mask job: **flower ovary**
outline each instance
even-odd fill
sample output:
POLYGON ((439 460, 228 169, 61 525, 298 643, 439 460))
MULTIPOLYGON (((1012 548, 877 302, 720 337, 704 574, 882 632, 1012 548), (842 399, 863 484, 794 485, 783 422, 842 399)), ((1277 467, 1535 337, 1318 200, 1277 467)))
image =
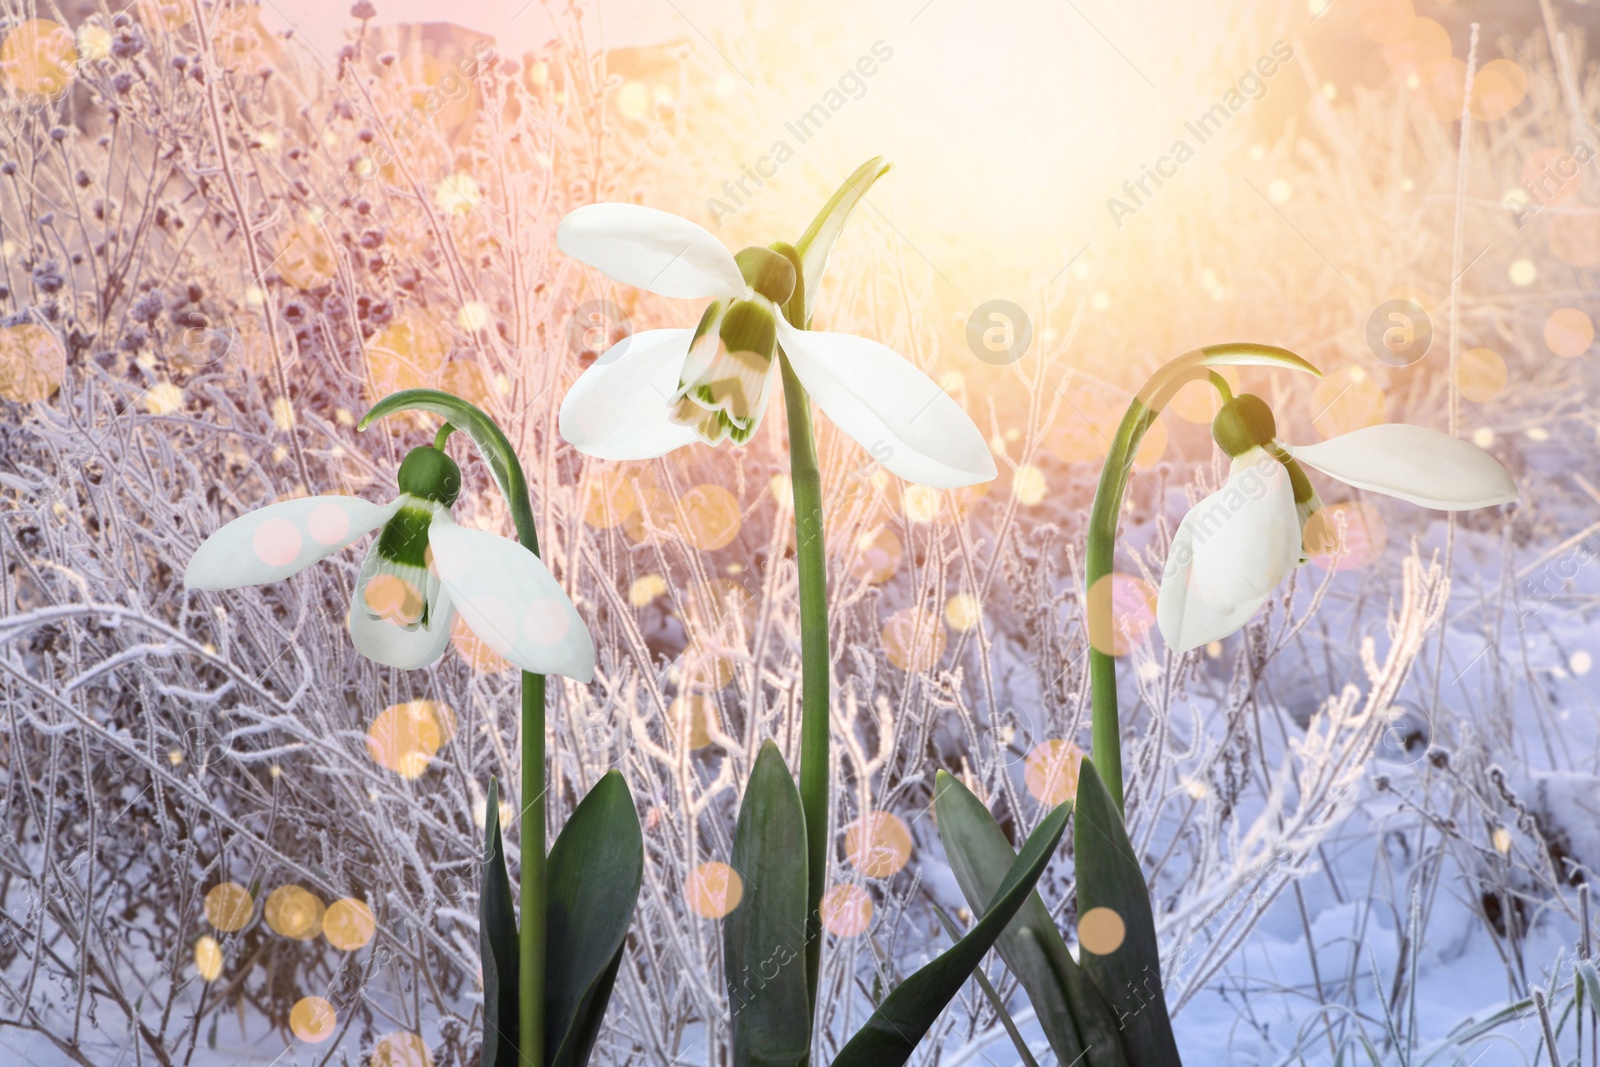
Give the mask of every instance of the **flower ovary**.
POLYGON ((446 507, 452 506, 459 494, 461 486, 461 472, 456 463, 444 452, 431 446, 421 446, 410 451, 402 462, 397 475, 398 485, 401 491, 417 498, 436 502, 446 507))
POLYGON ((1213 422, 1212 430, 1214 441, 1231 457, 1238 457, 1251 449, 1269 444, 1275 437, 1275 421, 1269 406, 1259 397, 1252 394, 1241 394, 1223 405, 1213 422))

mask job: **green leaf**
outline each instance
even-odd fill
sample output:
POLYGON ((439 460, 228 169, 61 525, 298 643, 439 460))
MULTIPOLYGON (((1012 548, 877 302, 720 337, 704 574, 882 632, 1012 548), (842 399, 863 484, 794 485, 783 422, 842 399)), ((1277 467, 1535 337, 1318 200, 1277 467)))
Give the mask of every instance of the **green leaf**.
POLYGON ((518 956, 518 931, 513 909, 513 899, 505 862, 499 820, 498 781, 491 776, 486 806, 485 847, 480 893, 480 950, 484 987, 484 1032, 482 1067, 515 1067, 517 1061, 519 965, 518 956))
POLYGON ((852 1037, 833 1062, 834 1067, 895 1067, 906 1062, 945 1006, 957 994, 1028 897, 1052 857, 1067 825, 1071 807, 1064 805, 1053 810, 1030 835, 1019 856, 1011 863, 999 890, 982 919, 950 949, 908 977, 884 999, 867 1023, 852 1037))
POLYGON ((619 771, 606 773, 575 809, 550 851, 547 872, 546 988, 545 995, 546 1040, 545 1061, 550 1067, 581 1067, 589 1055, 604 1012, 642 880, 643 860, 642 836, 631 792, 619 771))
POLYGON ((1080 769, 1074 839, 1079 918, 1096 908, 1109 908, 1121 918, 1125 931, 1122 942, 1111 952, 1103 955, 1081 948, 1081 968, 1100 990, 1121 1025, 1129 1063, 1135 1067, 1164 1067, 1181 1062, 1164 999, 1157 939, 1145 880, 1116 804, 1089 758, 1083 759, 1080 769))
MULTIPOLYGON (((994 947, 1025 989, 1059 1064, 1085 1063, 1091 1067, 1121 1067, 1125 1063, 1115 1016, 1072 957, 1041 896, 1033 891, 994 947)), ((955 878, 975 915, 983 916, 987 902, 995 897, 1004 871, 1015 861, 1014 850, 990 812, 959 780, 941 771, 936 775, 935 804, 941 838, 955 878)))
POLYGON ((851 213, 876 181, 891 169, 881 156, 872 159, 860 166, 830 198, 795 245, 801 264, 796 290, 785 310, 791 323, 801 328, 809 328, 821 282, 834 245, 851 213))
MULTIPOLYGON (((1021 1036, 1004 1002, 980 966, 974 971, 973 975, 1013 1044, 1024 1067, 1038 1067, 1037 1062, 1025 1040, 1021 1036)), ((934 911, 952 941, 959 941, 960 930, 941 907, 934 905, 934 911)))
POLYGON ((1575 984, 1580 990, 1587 988, 1591 1009, 1600 1009, 1600 972, 1591 960, 1580 960, 1574 964, 1575 976, 1575 984))
POLYGON ((606 970, 579 1007, 578 1014, 569 1033, 569 1052, 562 1059, 551 1061, 550 1067, 565 1065, 580 1067, 588 1062, 595 1045, 625 949, 625 945, 619 947, 606 970))
POLYGON ((810 1017, 803 953, 807 936, 807 859, 804 817, 798 791, 777 746, 770 740, 764 742, 751 773, 736 824, 731 864, 742 880, 743 900, 724 922, 724 956, 732 1020, 733 1062, 736 1066, 785 1067, 800 1063, 809 1053, 810 1017))

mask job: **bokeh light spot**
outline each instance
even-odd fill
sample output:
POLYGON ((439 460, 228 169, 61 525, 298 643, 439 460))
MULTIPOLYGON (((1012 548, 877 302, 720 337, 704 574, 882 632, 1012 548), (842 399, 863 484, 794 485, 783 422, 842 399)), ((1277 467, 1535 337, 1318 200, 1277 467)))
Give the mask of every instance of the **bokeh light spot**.
POLYGON ((290 1029, 298 1039, 311 1043, 320 1043, 332 1036, 336 1028, 337 1016, 331 1004, 323 998, 315 996, 306 996, 297 1001, 290 1010, 290 1029))
POLYGON ((79 26, 77 37, 77 44, 79 59, 89 61, 104 59, 110 55, 112 40, 111 34, 104 26, 93 23, 84 23, 79 26))
POLYGON ((204 899, 204 909, 208 922, 219 931, 232 932, 242 929, 249 921, 254 909, 254 900, 246 887, 236 882, 223 882, 208 891, 204 899))
MULTIPOLYGON (((1191 380, 1183 385, 1167 404, 1165 410, 1188 422, 1209 426, 1220 410, 1222 401, 1218 391, 1208 380, 1191 380)), ((1228 385, 1231 392, 1237 395, 1241 388, 1239 374, 1231 365, 1212 369, 1221 376, 1228 385)))
POLYGON ((955 630, 964 632, 976 628, 982 616, 981 604, 976 597, 970 594, 958 594, 949 598, 945 607, 944 616, 946 624, 955 630))
POLYGON ((617 92, 616 103, 618 112, 626 119, 637 121, 647 114, 651 101, 649 87, 642 82, 634 79, 624 81, 617 92))
POLYGON ((716 485, 704 484, 693 487, 684 494, 681 501, 683 532, 686 539, 694 547, 704 552, 719 549, 731 543, 737 535, 741 524, 740 508, 736 497, 726 489, 716 485))
POLYGON ((676 697, 669 706, 668 717, 674 737, 685 736, 687 745, 690 750, 706 747, 712 743, 709 726, 716 713, 712 699, 700 694, 690 694, 676 697))
POLYGON ((742 615, 753 626, 753 599, 745 587, 733 579, 717 578, 704 583, 696 583, 690 587, 685 607, 692 630, 702 632, 720 629, 742 615))
POLYGON ((368 1067, 432 1067, 433 1061, 426 1045, 419 1034, 408 1032, 397 1032, 385 1036, 377 1042, 368 1067))
POLYGON ((1525 161, 1521 171, 1523 189, 1519 190, 1524 200, 1532 200, 1544 207, 1558 206, 1568 200, 1581 186, 1581 168, 1571 150, 1553 147, 1546 147, 1533 152, 1525 161))
POLYGON ((296 412, 292 401, 286 396, 279 396, 272 401, 271 408, 272 419, 277 428, 286 432, 294 428, 297 422, 296 412))
POLYGON ((321 933, 325 907, 322 901, 314 894, 298 885, 284 885, 273 890, 265 901, 263 913, 270 928, 281 936, 303 941, 312 940, 321 933))
POLYGON ((1408 24, 1415 14, 1412 0, 1365 0, 1358 6, 1356 15, 1358 26, 1365 35, 1378 44, 1390 44, 1403 38, 1408 24))
POLYGON ((168 380, 153 385, 144 393, 143 402, 146 411, 153 415, 171 415, 181 410, 184 404, 184 394, 180 387, 168 380))
POLYGON ((428 700, 417 700, 389 706, 377 715, 367 730, 368 753, 377 764, 408 779, 415 779, 425 771, 436 754, 456 734, 457 722, 454 712, 444 703, 428 700))
POLYGON ((453 619, 451 641, 456 652, 475 672, 493 674, 508 669, 511 665, 473 631, 460 614, 453 619))
POLYGON ((296 526, 287 519, 275 517, 262 522, 252 536, 252 549, 259 560, 271 568, 283 567, 293 562, 300 552, 302 541, 300 533, 296 526))
POLYGON ((881 640, 889 662, 908 672, 930 671, 938 663, 946 648, 947 635, 937 613, 908 607, 893 614, 882 628, 881 640))
POLYGON ((1491 348, 1478 347, 1463 352, 1458 356, 1455 383, 1463 396, 1474 403, 1486 403, 1500 394, 1507 384, 1508 372, 1503 358, 1491 348))
POLYGON ((209 982, 214 981, 220 975, 224 961, 224 955, 218 942, 212 936, 204 935, 196 940, 193 950, 193 959, 196 970, 204 981, 209 982))
POLYGON ((1083 949, 1096 955, 1108 955, 1116 951, 1123 943, 1126 933, 1125 922, 1119 913, 1110 907, 1101 906, 1089 909, 1080 916, 1078 927, 1079 942, 1083 949))
POLYGON ((483 196, 483 189, 474 177, 462 172, 456 172, 441 180, 435 188, 434 195, 435 204, 442 212, 465 215, 473 211, 483 196))
POLYGON ((1409 72, 1407 84, 1416 91, 1423 110, 1429 117, 1442 122, 1458 120, 1461 114, 1466 77, 1466 62, 1453 56, 1445 55, 1427 59, 1416 69, 1409 72))
POLYGON ((375 919, 367 904, 355 898, 341 898, 328 907, 323 918, 323 934, 331 945, 343 951, 350 952, 360 949, 371 941, 375 933, 375 919))
POLYGON ((28 99, 53 99, 62 93, 75 75, 78 61, 77 43, 71 30, 59 23, 46 19, 32 19, 21 23, 8 32, 0 48, 0 73, 12 96, 28 99))
POLYGON ((153 29, 169 32, 177 30, 188 24, 191 14, 188 5, 179 0, 138 0, 137 7, 140 20, 153 29))
POLYGON ((1566 358, 1575 358, 1587 352, 1593 343, 1595 335, 1594 323, 1584 311, 1571 307, 1559 309, 1551 314, 1544 327, 1544 337, 1547 345, 1556 355, 1566 358))
POLYGON ((908 827, 897 815, 886 811, 874 811, 852 822, 845 830, 845 852, 851 864, 866 877, 877 879, 889 878, 900 871, 910 859, 913 845, 908 827))
POLYGON ((637 608, 643 608, 668 591, 668 586, 664 577, 660 574, 652 573, 637 578, 630 584, 628 596, 631 605, 637 608))
POLYGON ((1012 480, 1012 491, 1019 502, 1026 506, 1035 506, 1044 500, 1049 490, 1048 482, 1043 471, 1032 465, 1022 465, 1014 472, 1012 480))
POLYGON ((1527 95, 1528 87, 1527 75, 1515 61, 1499 57, 1486 63, 1474 75, 1471 108, 1472 117, 1478 121, 1489 122, 1503 117, 1520 104, 1527 95))
POLYGON ((486 408, 490 403, 492 392, 489 376, 475 356, 468 354, 451 359, 444 364, 439 374, 439 384, 442 390, 467 400, 477 406, 486 408))
POLYGON ((1155 622, 1156 591, 1149 583, 1133 575, 1114 573, 1100 577, 1089 590, 1084 603, 1091 645, 1100 652, 1115 656, 1125 655, 1142 642, 1155 622))
POLYGON ((639 503, 632 484, 630 472, 624 467, 609 465, 597 472, 590 474, 583 479, 583 519, 589 526, 602 529, 612 528, 624 522, 638 511, 639 503))
POLYGON ((330 282, 336 273, 336 263, 326 235, 318 226, 305 222, 289 226, 279 238, 273 263, 274 268, 289 285, 302 290, 316 289, 330 282))
POLYGON ((376 400, 398 390, 430 387, 442 369, 447 353, 446 337, 421 308, 407 307, 366 342, 365 355, 372 393, 369 399, 376 400))
POLYGON ((1105 455, 1109 449, 1109 441, 1096 424, 1074 409, 1066 409, 1059 417, 1060 421, 1044 434, 1042 442, 1048 452, 1063 463, 1091 462, 1105 455))
POLYGON ((1385 394, 1381 387, 1363 368, 1357 366, 1342 369, 1328 374, 1315 384, 1312 395, 1313 425, 1325 439, 1384 422, 1385 394))
POLYGON ((880 584, 889 580, 899 570, 903 557, 903 549, 898 536, 885 525, 879 525, 860 535, 856 544, 857 551, 850 565, 850 572, 857 580, 870 584, 880 584))
MULTIPOLYGON (((1164 455, 1168 445, 1168 433, 1164 421, 1158 416, 1148 427, 1134 456, 1135 467, 1150 467, 1160 461, 1164 455)), ((1114 436, 1118 425, 1114 422, 1107 426, 1107 437, 1114 436)), ((1120 413, 1115 417, 1120 421, 1120 413)))
POLYGON ((51 330, 35 322, 0 328, 0 398, 19 403, 30 403, 46 400, 60 388, 65 375, 65 351, 51 330))
POLYGON ((1448 32, 1439 22, 1428 18, 1415 16, 1392 31, 1392 39, 1382 46, 1382 55, 1395 73, 1403 78, 1409 75, 1420 74, 1431 62, 1451 57, 1451 44, 1448 32))
POLYGON ((323 503, 313 510, 307 521, 307 527, 314 540, 325 546, 332 546, 340 543, 347 538, 350 528, 350 518, 345 509, 339 505, 331 503, 323 503))
POLYGON ((859 885, 845 884, 831 887, 824 895, 819 905, 819 915, 824 928, 837 937, 846 938, 858 936, 868 930, 873 912, 873 903, 867 891, 859 885))
POLYGON ((914 484, 906 484, 902 493, 902 510, 907 519, 915 523, 931 523, 937 518, 942 504, 939 490, 926 486, 914 484))
POLYGON ((697 688, 709 691, 720 690, 732 682, 734 675, 734 665, 728 657, 717 653, 691 640, 685 647, 681 655, 683 676, 685 688, 697 688))
POLYGON ((1321 508, 1310 516, 1304 527, 1302 553, 1313 563, 1324 570, 1349 571, 1369 566, 1380 558, 1387 541, 1386 524, 1377 508, 1365 502, 1341 502, 1321 508))
POLYGON ((707 919, 720 919, 731 913, 742 902, 743 891, 742 878, 727 864, 717 860, 699 864, 686 879, 684 890, 689 906, 695 914, 707 919))
POLYGON ((374 616, 404 626, 421 621, 425 606, 425 599, 420 589, 411 581, 389 573, 379 573, 371 577, 362 589, 362 598, 368 611, 374 616))
POLYGON ((1043 742, 1032 749, 1024 760, 1024 783, 1030 794, 1042 804, 1052 807, 1074 800, 1078 789, 1080 766, 1083 754, 1076 744, 1068 740, 1052 739, 1043 742))

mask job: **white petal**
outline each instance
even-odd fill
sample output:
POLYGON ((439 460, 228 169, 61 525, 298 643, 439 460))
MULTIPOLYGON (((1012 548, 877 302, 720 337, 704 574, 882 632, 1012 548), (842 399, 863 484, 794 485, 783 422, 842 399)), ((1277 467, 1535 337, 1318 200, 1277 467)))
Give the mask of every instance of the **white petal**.
POLYGON ((439 659, 450 641, 455 614, 448 593, 441 592, 432 608, 430 625, 409 630, 385 619, 374 618, 359 607, 359 599, 352 607, 347 617, 348 628, 354 645, 361 654, 376 662, 402 669, 419 669, 439 659))
POLYGON ((452 602, 476 635, 500 655, 523 670, 539 674, 560 674, 584 683, 592 680, 595 658, 591 637, 577 610, 540 559, 517 543, 487 532, 436 522, 429 528, 434 567, 452 602))
POLYGON ((192 557, 183 576, 186 588, 219 590, 274 582, 294 574, 341 549, 383 524, 398 508, 399 500, 381 505, 351 496, 321 496, 287 500, 252 511, 230 522, 206 539, 192 557))
POLYGON ((798 330, 780 315, 777 320, 780 343, 802 385, 838 428, 864 446, 885 467, 905 480, 937 488, 955 488, 994 479, 997 467, 982 434, 958 404, 920 370, 886 346, 859 336, 798 330))
POLYGON ((1421 506, 1450 511, 1499 505, 1515 499, 1518 491, 1510 475, 1492 456, 1469 442, 1421 427, 1396 423, 1367 427, 1317 444, 1289 447, 1289 451, 1302 463, 1353 486, 1403 499, 1421 506))
POLYGON ((1169 554, 1158 596, 1157 619, 1164 637, 1175 652, 1184 652, 1235 632, 1252 617, 1300 557, 1301 531, 1291 483, 1284 465, 1257 448, 1234 460, 1226 486, 1191 509, 1181 522, 1169 554))
POLYGON ((618 203, 598 203, 579 208, 565 216, 558 225, 557 246, 568 255, 594 267, 617 281, 669 297, 684 298, 731 296, 744 292, 746 285, 733 256, 716 236, 698 225, 664 211, 638 205, 618 203))
POLYGON ((561 436, 586 454, 609 460, 634 460, 654 458, 699 439, 694 430, 671 421, 669 416, 694 330, 676 329, 647 331, 630 336, 611 348, 580 376, 563 401, 558 419, 561 436))

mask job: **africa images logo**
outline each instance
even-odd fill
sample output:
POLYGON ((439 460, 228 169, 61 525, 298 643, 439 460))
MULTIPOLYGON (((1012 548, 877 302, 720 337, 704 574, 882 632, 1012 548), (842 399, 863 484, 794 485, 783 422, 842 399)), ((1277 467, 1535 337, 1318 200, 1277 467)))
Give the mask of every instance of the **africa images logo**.
POLYGON ((1175 141, 1168 152, 1157 159, 1154 166, 1143 164, 1138 178, 1124 181, 1121 190, 1126 200, 1115 197, 1108 198, 1107 208, 1118 229, 1122 228, 1124 219, 1146 206, 1165 181, 1176 176, 1179 167, 1195 157, 1197 146, 1203 145, 1218 134, 1232 117, 1242 111, 1248 102, 1257 102, 1265 96, 1268 88, 1267 81, 1295 56, 1288 42, 1278 39, 1237 81, 1219 100, 1193 120, 1186 122, 1184 128, 1195 140, 1194 146, 1184 137, 1175 141))

